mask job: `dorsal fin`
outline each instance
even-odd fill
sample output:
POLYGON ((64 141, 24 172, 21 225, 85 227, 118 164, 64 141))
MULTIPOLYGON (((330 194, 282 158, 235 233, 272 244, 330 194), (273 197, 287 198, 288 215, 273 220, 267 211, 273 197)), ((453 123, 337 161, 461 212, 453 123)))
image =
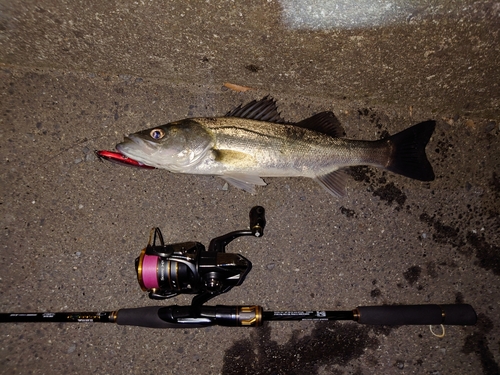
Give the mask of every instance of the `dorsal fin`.
POLYGON ((344 136, 345 134, 344 130, 340 122, 332 112, 328 111, 319 113, 301 121, 295 124, 296 126, 323 133, 324 134, 339 138, 344 136))
POLYGON ((278 123, 286 123, 278 111, 275 100, 269 96, 267 96, 258 101, 255 100, 247 104, 242 107, 241 105, 230 111, 224 117, 237 117, 255 120, 271 122, 278 123))

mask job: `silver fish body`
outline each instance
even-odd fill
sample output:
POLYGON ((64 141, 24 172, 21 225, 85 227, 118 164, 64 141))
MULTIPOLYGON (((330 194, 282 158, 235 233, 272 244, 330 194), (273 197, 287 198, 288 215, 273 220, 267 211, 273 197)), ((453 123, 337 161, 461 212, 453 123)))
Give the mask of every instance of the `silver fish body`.
POLYGON ((346 176, 341 169, 349 166, 368 165, 379 167, 421 180, 433 180, 434 174, 425 154, 425 147, 436 125, 432 120, 418 124, 386 139, 375 141, 366 141, 342 139, 343 129, 332 112, 323 112, 295 124, 284 124, 272 99, 265 98, 229 112, 225 117, 185 119, 132 134, 116 147, 119 152, 144 164, 178 173, 209 175, 219 176, 238 188, 251 192, 255 192, 255 185, 266 185, 260 177, 307 177, 315 179, 328 191, 337 196, 343 196, 346 176))

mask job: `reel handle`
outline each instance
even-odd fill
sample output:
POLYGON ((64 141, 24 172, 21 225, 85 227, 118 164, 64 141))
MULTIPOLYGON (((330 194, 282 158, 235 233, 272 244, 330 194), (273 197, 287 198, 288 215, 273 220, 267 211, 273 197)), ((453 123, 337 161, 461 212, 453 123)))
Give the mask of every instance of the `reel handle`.
POLYGON ((450 304, 442 305, 431 304, 427 305, 400 305, 370 306, 358 307, 354 312, 354 316, 358 323, 373 325, 388 325, 392 326, 401 325, 474 325, 477 321, 477 315, 471 305, 467 304, 450 304))
POLYGON ((265 211, 264 207, 260 206, 256 206, 251 209, 249 214, 250 222, 250 229, 255 237, 259 237, 263 236, 266 223, 265 215, 265 211))

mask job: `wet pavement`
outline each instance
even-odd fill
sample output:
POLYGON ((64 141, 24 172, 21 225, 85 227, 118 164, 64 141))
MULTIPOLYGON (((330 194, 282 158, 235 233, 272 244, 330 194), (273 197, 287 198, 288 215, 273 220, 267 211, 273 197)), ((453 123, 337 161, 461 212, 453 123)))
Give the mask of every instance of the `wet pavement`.
POLYGON ((350 310, 357 306, 391 304, 470 303, 480 318, 475 326, 448 326, 444 338, 435 337, 426 326, 377 327, 348 322, 273 322, 258 328, 213 327, 201 329, 157 330, 108 324, 3 324, 0 333, 0 373, 5 374, 136 374, 178 373, 197 374, 498 374, 500 359, 500 145, 499 2, 435 1, 360 2, 356 9, 346 1, 336 2, 344 17, 334 17, 335 10, 321 2, 264 1, 245 6, 236 2, 158 2, 148 1, 77 5, 72 2, 38 5, 21 1, 0 4, 0 89, 1 221, 4 239, 0 259, 0 303, 2 312, 108 311, 128 307, 190 303, 188 295, 164 302, 149 300, 136 281, 134 261, 148 241, 150 227, 160 226, 167 242, 200 241, 207 246, 211 238, 248 226, 248 211, 257 204, 266 207, 267 227, 263 238, 244 237, 231 243, 228 249, 251 260, 254 266, 244 283, 209 304, 261 305, 268 310, 350 310), (238 190, 215 177, 181 175, 159 170, 141 170, 99 161, 93 150, 112 149, 126 134, 187 117, 222 115, 234 107, 269 94, 276 99, 286 121, 298 121, 318 112, 331 110, 339 117, 348 138, 375 140, 431 118, 438 123, 427 149, 437 180, 425 183, 366 167, 351 168, 346 197, 335 199, 309 178, 266 178, 267 186, 258 188, 255 196, 238 190), (253 88, 245 93, 225 87, 224 82, 253 88))

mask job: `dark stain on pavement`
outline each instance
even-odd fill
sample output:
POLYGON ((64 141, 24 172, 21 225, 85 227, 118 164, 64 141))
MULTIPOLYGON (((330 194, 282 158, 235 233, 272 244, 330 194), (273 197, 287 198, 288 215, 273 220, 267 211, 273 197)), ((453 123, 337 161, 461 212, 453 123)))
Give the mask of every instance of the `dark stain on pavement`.
POLYGON ((478 322, 475 331, 466 338, 462 351, 465 354, 475 353, 479 358, 483 369, 483 375, 496 375, 500 374, 500 369, 499 364, 495 362, 494 356, 489 347, 487 335, 494 329, 494 324, 485 314, 478 314, 478 322))
POLYGON ((489 182, 490 187, 494 194, 497 199, 500 198, 500 176, 495 172, 493 172, 492 176, 489 182))
POLYGON ((351 217, 357 218, 357 216, 354 210, 345 208, 344 206, 341 206, 340 209, 341 214, 345 215, 348 218, 353 218, 351 217))
POLYGON ((392 182, 387 183, 386 173, 382 171, 382 176, 377 177, 380 172, 377 172, 369 167, 363 166, 357 166, 355 167, 350 167, 348 171, 349 175, 351 175, 355 181, 362 182, 368 185, 367 191, 371 192, 374 196, 378 197, 388 205, 391 205, 395 202, 398 206, 395 208, 399 211, 404 205, 407 199, 407 195, 392 182))
MULTIPOLYGON (((491 271, 496 275, 500 275, 500 247, 486 240, 485 233, 479 233, 475 231, 461 229, 466 225, 461 225, 459 221, 454 226, 445 224, 440 220, 436 218, 436 215, 431 216, 426 213, 420 214, 420 220, 426 223, 435 230, 432 237, 435 242, 441 244, 449 244, 463 254, 468 255, 475 253, 476 258, 475 265, 491 271)), ((470 207, 469 211, 474 211, 470 207)), ((494 216, 489 215, 495 220, 494 216)), ((491 224, 496 226, 496 223, 491 224)), ((498 221, 498 216, 496 220, 498 221)))
POLYGON ((362 326, 354 324, 323 322, 317 322, 311 334, 302 337, 299 330, 294 331, 288 342, 281 345, 271 339, 271 327, 266 325, 253 331, 251 337, 237 341, 225 352, 222 375, 266 374, 281 375, 317 374, 320 369, 328 371, 333 374, 339 373, 333 366, 345 366, 365 353, 366 349, 377 349, 379 342, 377 335, 383 334, 387 336, 391 332, 391 328, 362 326))
POLYGON ((381 198, 379 199, 386 201, 388 205, 392 205, 393 202, 395 202, 399 205, 397 209, 401 209, 406 201, 407 197, 400 189, 395 186, 393 182, 391 182, 377 189, 372 194, 381 198))
POLYGON ((468 232, 466 235, 467 243, 476 250, 476 260, 475 264, 485 269, 490 270, 496 275, 500 275, 500 247, 489 243, 484 239, 484 234, 479 235, 478 233, 468 232))
POLYGON ((402 273, 404 277, 408 282, 411 286, 418 281, 422 271, 421 267, 417 266, 412 266, 406 271, 402 273))
POLYGON ((362 182, 369 184, 370 184, 371 180, 375 175, 375 172, 370 167, 364 166, 354 166, 348 168, 348 173, 352 176, 355 181, 362 182))
POLYGON ((460 229, 447 225, 443 224, 435 215, 431 216, 425 212, 420 215, 420 220, 425 223, 434 228, 433 240, 437 243, 442 244, 450 244, 455 247, 461 247, 466 244, 464 240, 460 234, 460 229))

